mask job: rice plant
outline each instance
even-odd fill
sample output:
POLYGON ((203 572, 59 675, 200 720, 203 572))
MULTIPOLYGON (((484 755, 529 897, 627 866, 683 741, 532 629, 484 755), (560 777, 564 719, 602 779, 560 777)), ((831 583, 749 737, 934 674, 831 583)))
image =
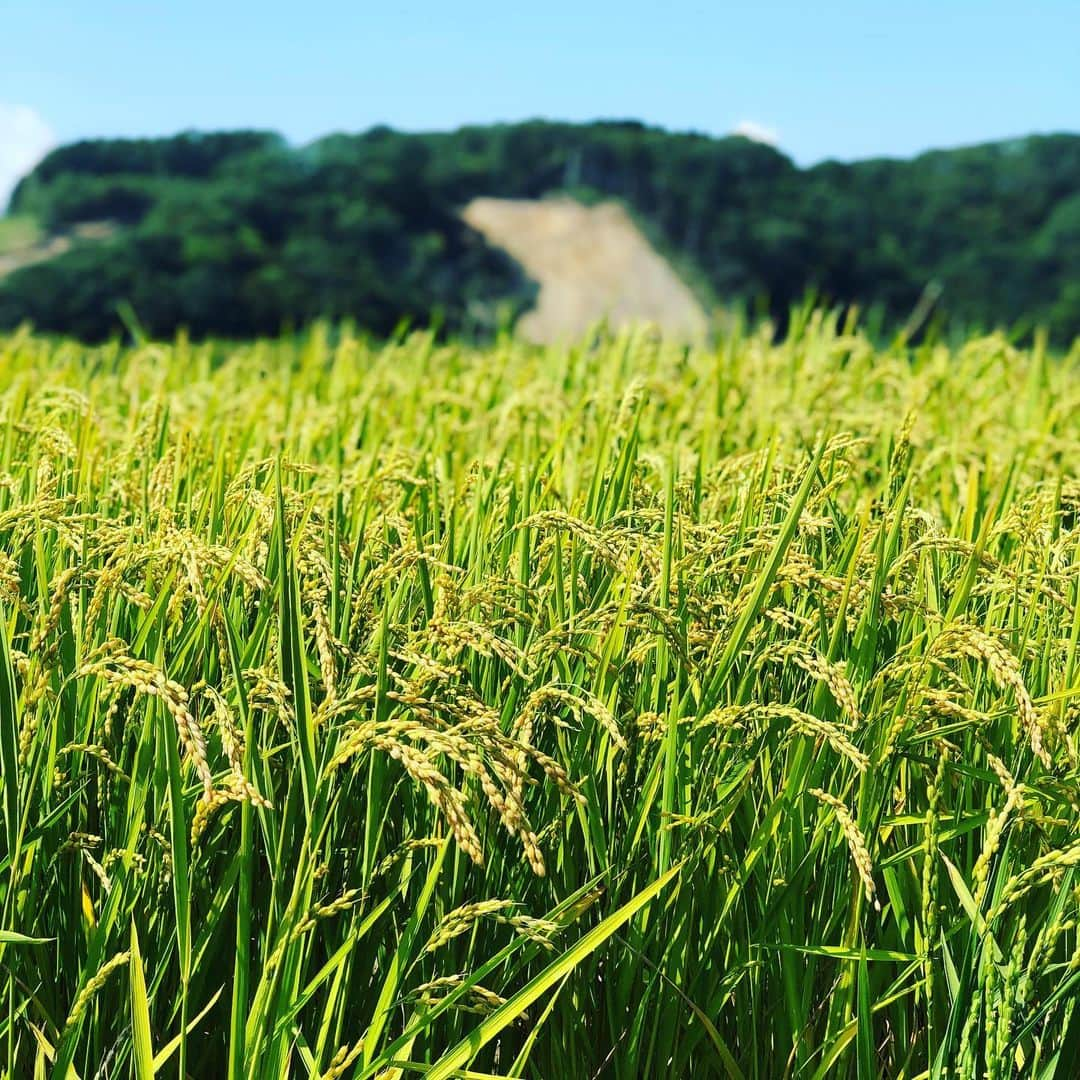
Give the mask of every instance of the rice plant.
POLYGON ((547 350, 503 340, 483 349, 415 334, 378 345, 349 329, 323 326, 275 342, 82 346, 22 332, 0 339, 0 981, 0 1077, 30 1077, 615 1077, 1069 1077, 1080 1045, 1080 761, 1080 476, 1080 354, 1016 348, 1000 335, 947 344, 875 346, 849 321, 806 310, 779 344, 767 328, 729 327, 710 349, 677 348, 646 328, 547 350))

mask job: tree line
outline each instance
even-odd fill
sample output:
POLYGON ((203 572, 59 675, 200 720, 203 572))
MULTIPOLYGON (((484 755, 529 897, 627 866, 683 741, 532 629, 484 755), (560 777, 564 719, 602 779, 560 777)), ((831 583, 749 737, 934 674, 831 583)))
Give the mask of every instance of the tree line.
POLYGON ((1010 327, 1020 334, 1043 325, 1060 341, 1080 335, 1080 135, 1035 136, 915 157, 798 167, 776 149, 741 138, 672 133, 630 121, 569 124, 540 121, 409 135, 380 126, 358 135, 333 135, 297 149, 267 132, 186 133, 163 139, 88 140, 56 149, 15 189, 11 209, 60 234, 87 220, 115 225, 108 239, 79 244, 56 258, 17 270, 0 281, 0 327, 30 320, 40 328, 97 340, 116 332, 123 312, 133 312, 143 330, 158 337, 185 327, 194 335, 253 336, 327 317, 352 319, 375 334, 388 334, 403 322, 436 324, 450 332, 483 333, 509 322, 531 303, 536 291, 519 266, 460 221, 459 209, 477 194, 534 199, 560 191, 587 200, 619 198, 708 303, 744 303, 779 320, 810 291, 826 303, 860 306, 886 325, 908 318, 929 285, 940 292, 937 316, 974 328, 1010 327))

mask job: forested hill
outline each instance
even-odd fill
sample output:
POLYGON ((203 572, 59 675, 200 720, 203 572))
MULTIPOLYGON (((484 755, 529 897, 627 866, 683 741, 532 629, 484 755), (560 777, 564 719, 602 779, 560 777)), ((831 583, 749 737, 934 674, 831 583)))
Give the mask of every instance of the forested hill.
POLYGON ((376 333, 389 332, 403 319, 459 330, 484 330, 524 309, 534 292, 518 265, 462 223, 459 209, 477 195, 529 198, 565 191, 586 200, 610 196, 625 202, 657 245, 709 302, 746 301, 780 314, 812 288, 825 301, 857 304, 897 323, 907 317, 930 282, 941 285, 941 315, 971 326, 1048 327, 1059 341, 1080 335, 1080 135, 1037 136, 896 160, 797 167, 779 151, 744 139, 670 133, 628 121, 578 125, 532 122, 412 135, 380 127, 356 136, 334 135, 298 149, 269 133, 182 134, 168 139, 85 141, 54 150, 16 189, 10 212, 34 219, 47 234, 72 237, 87 222, 112 224, 106 238, 73 242, 60 254, 0 278, 0 327, 30 319, 40 328, 100 339, 119 326, 118 308, 132 311, 146 332, 163 336, 184 325, 193 333, 239 336, 273 332, 323 316, 350 317, 376 333))

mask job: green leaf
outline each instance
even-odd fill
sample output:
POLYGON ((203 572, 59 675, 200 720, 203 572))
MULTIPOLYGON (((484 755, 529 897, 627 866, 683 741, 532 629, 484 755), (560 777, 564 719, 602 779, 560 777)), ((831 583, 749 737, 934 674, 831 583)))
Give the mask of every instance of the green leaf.
POLYGON ((17 704, 15 674, 11 659, 5 611, 0 606, 0 763, 3 773, 5 837, 5 856, 12 865, 16 864, 19 844, 20 814, 18 751, 20 720, 17 704))
POLYGON ((48 944, 56 940, 52 938, 33 937, 13 931, 0 930, 0 943, 4 944, 23 945, 41 945, 48 944))
POLYGON ((876 1060, 873 1037, 873 1019, 870 983, 866 952, 862 949, 858 962, 857 987, 857 1018, 858 1022, 857 1045, 858 1080, 876 1080, 879 1075, 876 1060))
POLYGON ((449 1051, 428 1074, 429 1080, 449 1080, 455 1071, 470 1062, 475 1054, 595 950, 645 906, 675 878, 682 868, 681 864, 674 867, 582 937, 579 941, 488 1017, 469 1035, 449 1051))
POLYGON ((129 978, 133 1041, 133 1058, 137 1080, 153 1080, 154 1070, 151 1028, 145 976, 135 923, 132 921, 130 931, 130 958, 129 962, 130 980, 129 978))

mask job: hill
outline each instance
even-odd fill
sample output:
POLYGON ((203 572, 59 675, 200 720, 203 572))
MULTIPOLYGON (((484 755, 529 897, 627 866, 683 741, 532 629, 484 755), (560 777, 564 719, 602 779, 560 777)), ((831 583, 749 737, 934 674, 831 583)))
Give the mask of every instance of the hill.
POLYGON ((116 330, 118 304, 128 302, 147 332, 249 336, 324 316, 352 318, 376 334, 388 333, 404 319, 460 332, 487 331, 522 314, 537 295, 526 269, 461 219, 461 210, 475 198, 534 199, 561 193, 588 203, 611 198, 624 204, 652 241, 695 281, 707 302, 753 304, 780 319, 810 289, 827 302, 859 305, 887 324, 906 319, 929 282, 943 288, 938 316, 976 327, 1045 325, 1061 341, 1080 334, 1080 135, 1040 136, 922 155, 909 161, 881 160, 798 168, 779 151, 744 139, 672 133, 631 122, 572 124, 534 122, 409 135, 378 127, 359 135, 334 135, 298 149, 264 132, 187 133, 166 139, 85 141, 61 148, 49 155, 14 192, 12 212, 35 219, 47 236, 66 235, 85 222, 109 222, 112 233, 6 275, 0 283, 0 327, 31 318, 39 327, 98 339, 116 330))

